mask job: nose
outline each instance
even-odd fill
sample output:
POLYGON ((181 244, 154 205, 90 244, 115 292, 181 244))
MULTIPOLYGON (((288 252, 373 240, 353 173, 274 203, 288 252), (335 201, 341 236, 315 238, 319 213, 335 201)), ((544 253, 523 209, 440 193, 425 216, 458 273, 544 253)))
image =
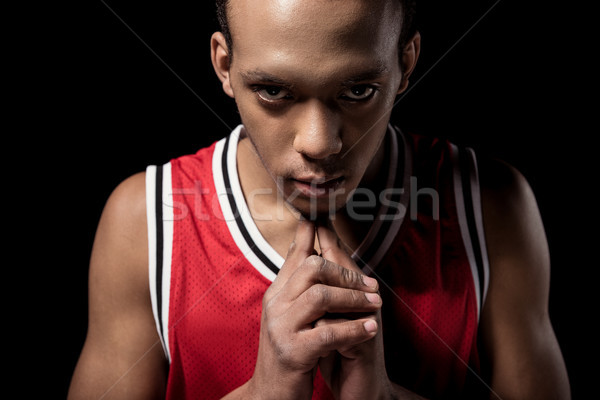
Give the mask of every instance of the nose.
POLYGON ((339 116, 331 108, 319 101, 307 102, 298 119, 293 145, 295 150, 309 158, 314 159, 324 159, 331 155, 339 153, 342 149, 341 126, 339 116))

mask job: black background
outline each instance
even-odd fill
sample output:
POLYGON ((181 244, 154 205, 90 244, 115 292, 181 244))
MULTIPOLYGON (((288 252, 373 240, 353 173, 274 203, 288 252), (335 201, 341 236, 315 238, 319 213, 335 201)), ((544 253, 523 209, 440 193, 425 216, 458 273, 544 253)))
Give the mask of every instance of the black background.
MULTIPOLYGON (((17 311, 8 327, 18 340, 25 339, 24 331, 32 333, 9 359, 28 383, 20 386, 25 397, 40 389, 50 398, 64 398, 87 328, 87 268, 95 230, 105 201, 118 182, 151 164, 163 163, 176 156, 193 152, 227 134, 239 121, 233 101, 223 94, 209 61, 209 36, 217 28, 212 2, 166 1, 94 1, 57 6, 24 14, 24 24, 12 32, 26 42, 15 46, 9 64, 18 72, 8 78, 16 89, 5 112, 14 123, 7 129, 14 141, 4 143, 5 154, 15 158, 9 169, 9 220, 16 219, 7 247, 26 262, 12 269, 6 284, 19 293, 9 309, 17 311)), ((586 389, 589 370, 586 332, 592 330, 589 294, 583 287, 597 264, 592 263, 595 194, 592 188, 592 130, 581 122, 585 113, 580 105, 579 91, 586 83, 579 65, 584 57, 573 48, 577 35, 572 12, 546 2, 484 1, 436 1, 419 4, 420 29, 423 37, 421 57, 409 91, 394 110, 392 120, 404 129, 428 135, 447 137, 460 144, 468 144, 481 154, 498 157, 512 163, 527 177, 538 199, 552 255, 551 317, 568 367, 574 398, 581 398, 586 389)))

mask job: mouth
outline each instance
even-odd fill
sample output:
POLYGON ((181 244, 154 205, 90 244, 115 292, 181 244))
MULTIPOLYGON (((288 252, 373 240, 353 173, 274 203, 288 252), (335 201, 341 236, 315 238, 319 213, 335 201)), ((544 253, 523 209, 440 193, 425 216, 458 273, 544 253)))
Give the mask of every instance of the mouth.
POLYGON ((326 197, 338 190, 345 180, 344 176, 332 177, 304 176, 306 177, 290 178, 294 186, 300 193, 308 197, 326 197))

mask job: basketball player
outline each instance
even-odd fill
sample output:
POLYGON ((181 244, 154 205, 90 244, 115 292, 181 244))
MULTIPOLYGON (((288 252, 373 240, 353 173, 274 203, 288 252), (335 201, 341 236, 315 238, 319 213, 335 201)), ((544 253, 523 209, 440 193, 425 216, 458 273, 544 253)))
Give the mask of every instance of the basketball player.
POLYGON ((388 123, 396 96, 406 90, 420 51, 420 36, 411 24, 412 0, 231 0, 219 5, 222 29, 211 38, 212 61, 225 93, 235 99, 243 123, 224 139, 200 151, 148 169, 120 184, 108 200, 99 225, 90 265, 90 315, 88 336, 70 387, 69 399, 217 399, 306 399, 311 398, 372 399, 469 398, 532 399, 569 399, 569 385, 562 357, 548 316, 549 258, 543 227, 534 197, 524 178, 506 163, 478 160, 473 151, 443 141, 405 133, 388 123))

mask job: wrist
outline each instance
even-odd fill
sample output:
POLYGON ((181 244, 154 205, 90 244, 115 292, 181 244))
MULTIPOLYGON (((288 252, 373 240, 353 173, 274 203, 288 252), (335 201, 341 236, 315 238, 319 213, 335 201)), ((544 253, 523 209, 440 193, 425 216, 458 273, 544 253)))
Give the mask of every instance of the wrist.
POLYGON ((306 374, 290 373, 270 374, 264 379, 264 375, 259 374, 255 373, 246 385, 246 399, 269 400, 291 399, 292 400, 310 400, 312 397, 313 384, 312 379, 312 373, 306 374))

